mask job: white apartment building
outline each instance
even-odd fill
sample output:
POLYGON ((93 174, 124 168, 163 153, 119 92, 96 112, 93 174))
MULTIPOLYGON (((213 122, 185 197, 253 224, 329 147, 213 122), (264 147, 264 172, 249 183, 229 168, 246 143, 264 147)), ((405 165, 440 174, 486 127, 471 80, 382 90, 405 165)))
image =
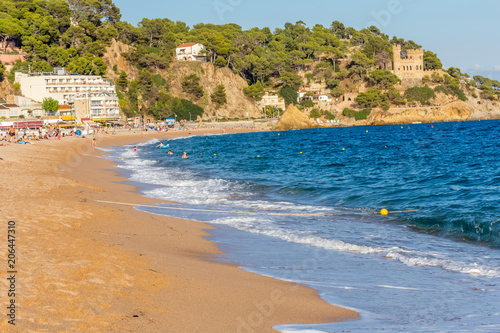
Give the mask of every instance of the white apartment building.
POLYGON ((73 97, 69 102, 73 106, 77 118, 82 119, 88 118, 94 121, 103 121, 116 120, 120 119, 119 108, 119 101, 116 94, 100 93, 92 93, 88 94, 80 94, 73 97))
POLYGON ((200 51, 205 51, 205 47, 199 43, 185 43, 177 46, 176 51, 176 56, 177 60, 182 61, 197 61, 206 62, 206 55, 200 51))
POLYGON ((87 111, 80 115, 85 118, 108 118, 116 120, 120 118, 118 99, 115 86, 111 80, 103 78, 97 75, 91 75, 69 74, 62 68, 55 68, 53 73, 26 73, 16 72, 16 80, 20 85, 22 95, 40 103, 46 98, 51 97, 59 102, 59 104, 68 104, 75 110, 74 102, 78 99, 86 99, 88 106, 87 111))

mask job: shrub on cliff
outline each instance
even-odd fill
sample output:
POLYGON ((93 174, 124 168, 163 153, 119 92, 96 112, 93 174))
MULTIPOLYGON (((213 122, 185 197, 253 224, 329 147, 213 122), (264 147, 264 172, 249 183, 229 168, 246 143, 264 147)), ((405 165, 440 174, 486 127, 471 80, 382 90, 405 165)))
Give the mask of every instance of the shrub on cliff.
POLYGON ((256 81, 258 82, 254 84, 243 89, 244 94, 250 99, 257 102, 261 100, 265 93, 264 87, 262 85, 260 81, 256 81))
POLYGON ((370 88, 367 92, 363 92, 358 94, 358 96, 353 100, 357 103, 362 107, 365 108, 370 108, 379 106, 381 103, 387 100, 387 96, 384 94, 382 94, 380 90, 374 88, 370 88))
POLYGON ((4 65, 0 62, 0 81, 1 83, 4 79, 4 75, 5 69, 6 69, 4 65))
POLYGON ((284 99, 286 106, 290 105, 291 104, 297 104, 298 94, 296 89, 286 86, 288 87, 283 87, 280 91, 279 95, 284 99))
POLYGON ((360 111, 356 111, 349 108, 345 108, 343 111, 343 115, 351 118, 355 118, 356 121, 360 120, 364 120, 367 119, 367 118, 371 112, 371 108, 367 108, 360 111))
POLYGON ((432 89, 427 86, 423 86, 425 87, 414 87, 407 89, 404 96, 409 100, 412 101, 417 101, 421 103, 423 105, 428 105, 430 104, 429 100, 435 97, 435 93, 432 89))
POLYGON ((223 105, 227 103, 227 97, 224 85, 223 84, 219 84, 216 88, 214 92, 210 96, 213 103, 215 103, 217 108, 219 108, 223 105))
POLYGON ((424 60, 423 58, 424 65, 424 69, 428 70, 437 69, 442 69, 442 64, 436 54, 430 51, 425 51, 424 54, 424 60))
POLYGON ((389 71, 387 70, 375 70, 368 73, 367 81, 373 86, 380 87, 378 88, 386 89, 392 86, 401 82, 401 80, 395 75, 389 71))
POLYGON ((200 79, 196 74, 191 74, 183 78, 181 85, 182 85, 182 90, 197 99, 201 98, 204 94, 203 88, 201 87, 199 83, 200 79))
POLYGON ((204 110, 199 106, 194 104, 188 100, 178 98, 174 98, 172 105, 172 114, 174 114, 176 119, 179 120, 183 119, 186 120, 196 120, 198 116, 202 117, 204 110))

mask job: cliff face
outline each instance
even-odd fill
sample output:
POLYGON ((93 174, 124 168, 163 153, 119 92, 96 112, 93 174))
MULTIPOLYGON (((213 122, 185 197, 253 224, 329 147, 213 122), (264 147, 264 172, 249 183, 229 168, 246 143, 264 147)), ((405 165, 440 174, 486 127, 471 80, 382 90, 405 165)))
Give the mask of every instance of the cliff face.
MULTIPOLYGON (((240 118, 240 119, 253 117, 260 118, 262 114, 254 103, 247 99, 243 92, 243 88, 248 86, 245 80, 232 72, 229 68, 215 68, 212 63, 189 62, 182 62, 174 60, 168 69, 156 71, 152 74, 160 74, 163 78, 167 80, 170 89, 169 93, 173 96, 188 99, 194 103, 201 106, 205 111, 203 119, 228 118, 240 118), (200 83, 205 93, 203 97, 198 100, 194 100, 189 96, 183 93, 181 84, 184 77, 191 74, 195 74, 200 77, 200 83), (225 88, 227 97, 227 104, 223 105, 219 108, 212 102, 210 96, 219 84, 223 84, 225 88)), ((112 70, 116 64, 118 74, 122 69, 127 73, 129 80, 137 80, 139 72, 134 64, 129 64, 121 54, 130 50, 130 46, 113 40, 110 46, 106 48, 106 52, 103 58, 108 66, 106 76, 115 81, 119 76, 112 70)))
POLYGON ((354 119, 341 116, 338 117, 343 125, 372 125, 395 124, 418 122, 435 122, 458 121, 494 119, 500 119, 500 109, 498 104, 494 102, 468 96, 469 101, 460 101, 440 93, 433 101, 434 106, 418 107, 410 107, 392 108, 387 111, 380 109, 373 109, 371 113, 366 120, 358 121, 354 121, 354 119))
POLYGON ((181 84, 184 77, 191 74, 195 74, 200 77, 200 84, 203 88, 205 95, 197 101, 193 100, 191 101, 199 105, 205 109, 204 119, 227 118, 239 118, 241 119, 251 117, 260 118, 262 113, 243 93, 243 88, 248 86, 245 80, 232 72, 228 67, 216 68, 212 63, 186 62, 174 61, 171 67, 171 72, 167 75, 171 83, 171 90, 173 95, 188 99, 191 99, 183 93, 181 84), (225 88, 227 99, 227 104, 223 105, 219 108, 212 102, 210 96, 219 84, 223 84, 225 88))
POLYGON ((121 42, 117 42, 114 38, 109 46, 106 49, 106 53, 102 56, 103 60, 107 63, 108 67, 106 72, 106 76, 115 81, 118 77, 119 72, 123 70, 128 74, 128 80, 133 80, 137 79, 139 70, 134 66, 129 65, 126 59, 122 55, 122 53, 128 52, 131 47, 121 42), (113 70, 113 68, 116 64, 118 74, 116 74, 113 70))

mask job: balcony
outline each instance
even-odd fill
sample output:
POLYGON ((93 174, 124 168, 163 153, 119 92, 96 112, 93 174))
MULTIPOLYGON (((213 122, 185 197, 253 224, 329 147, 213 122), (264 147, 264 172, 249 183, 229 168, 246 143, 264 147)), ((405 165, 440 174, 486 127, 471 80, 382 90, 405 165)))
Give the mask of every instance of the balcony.
POLYGON ((55 83, 51 82, 47 82, 46 85, 86 85, 96 85, 105 86, 109 86, 112 85, 108 82, 109 83, 101 82, 57 82, 55 83))

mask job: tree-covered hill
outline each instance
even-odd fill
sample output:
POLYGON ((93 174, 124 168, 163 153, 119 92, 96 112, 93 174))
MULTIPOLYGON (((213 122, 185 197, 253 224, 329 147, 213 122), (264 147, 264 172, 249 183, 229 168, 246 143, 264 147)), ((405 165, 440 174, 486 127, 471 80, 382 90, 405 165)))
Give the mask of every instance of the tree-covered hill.
MULTIPOLYGON (((135 26, 120 20, 120 10, 109 0, 1 0, 0 5, 0 43, 3 52, 17 51, 6 47, 13 44, 22 49, 27 61, 15 65, 8 77, 12 80, 14 71, 27 69, 29 63, 33 72, 49 72, 54 67, 65 67, 72 73, 104 75, 108 67, 102 56, 113 39, 130 46, 128 51, 123 54, 130 64, 136 65, 139 72, 138 80, 130 80, 129 75, 115 68, 120 99, 124 111, 130 115, 143 112, 155 115, 171 113, 175 96, 170 96, 168 77, 160 75, 171 66, 177 45, 188 42, 199 42, 205 46, 207 58, 215 67, 227 67, 247 81, 249 87, 245 92, 250 100, 258 100, 265 89, 280 91, 284 97, 290 96, 289 102, 294 101, 293 92, 306 82, 322 82, 334 98, 348 91, 354 91, 353 86, 364 85, 372 89, 360 97, 361 104, 372 106, 390 106, 408 102, 411 96, 401 96, 393 87, 399 83, 387 70, 392 62, 392 45, 401 45, 402 52, 422 47, 413 41, 386 35, 374 26, 357 30, 335 20, 327 27, 318 24, 310 28, 303 22, 289 23, 273 31, 267 27, 244 30, 236 24, 217 25, 200 23, 190 27, 183 22, 166 19, 144 19, 135 26), (308 70, 304 77, 297 72, 298 68, 308 70)), ((440 90, 464 100, 463 88, 467 87, 481 88, 480 96, 497 101, 499 97, 498 82, 479 77, 472 80, 458 69, 451 67, 442 78, 433 78, 444 81, 440 90)), ((424 69, 442 69, 442 64, 436 54, 430 51, 424 51, 424 69)), ((198 96, 187 94, 192 102, 197 103, 198 96)), ((4 67, 0 64, 0 81, 4 75, 4 67)), ((426 80, 431 81, 430 75, 426 80)))

